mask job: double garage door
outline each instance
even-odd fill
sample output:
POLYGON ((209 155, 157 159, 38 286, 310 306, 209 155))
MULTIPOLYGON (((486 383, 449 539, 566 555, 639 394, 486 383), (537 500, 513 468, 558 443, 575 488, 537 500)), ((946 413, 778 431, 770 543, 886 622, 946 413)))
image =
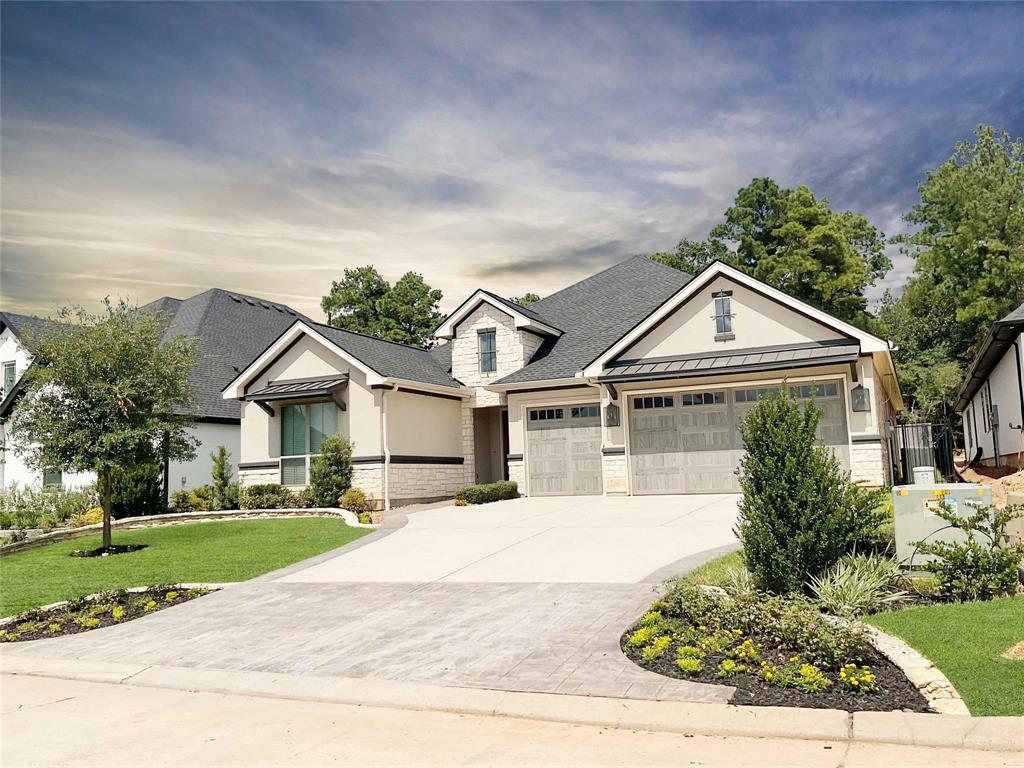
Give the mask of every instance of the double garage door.
POLYGON ((600 408, 598 403, 577 405, 527 409, 527 456, 530 494, 535 496, 556 495, 589 495, 602 493, 601 433, 600 408))
MULTIPOLYGON (((629 436, 633 492, 637 494, 735 492, 740 489, 736 470, 744 453, 738 425, 759 398, 779 391, 778 387, 724 388, 630 396, 629 401, 629 436)), ((844 389, 837 380, 790 386, 790 395, 803 401, 813 396, 822 415, 818 428, 818 438, 833 449, 844 468, 849 468, 849 448, 844 389)))

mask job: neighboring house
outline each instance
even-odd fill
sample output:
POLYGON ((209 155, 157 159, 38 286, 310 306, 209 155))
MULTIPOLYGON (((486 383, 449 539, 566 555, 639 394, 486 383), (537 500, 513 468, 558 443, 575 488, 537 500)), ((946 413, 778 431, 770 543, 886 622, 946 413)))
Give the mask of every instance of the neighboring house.
POLYGON ((1012 312, 994 324, 971 368, 954 410, 962 415, 966 454, 969 463, 978 460, 989 466, 1023 466, 1024 440, 1024 351, 1020 337, 1024 327, 1024 303, 1012 312))
MULTIPOLYGON (((168 493, 210 483, 212 466, 209 454, 222 444, 228 449, 235 466, 239 460, 240 408, 238 403, 224 400, 220 395, 221 389, 283 332, 298 320, 306 320, 304 316, 285 305, 220 289, 211 289, 187 299, 161 298, 142 308, 162 312, 166 318, 163 340, 184 336, 195 339, 199 356, 190 378, 195 396, 196 425, 191 430, 199 441, 196 457, 188 462, 170 462, 163 468, 168 493)), ((0 419, 6 419, 18 396, 17 383, 30 362, 27 354, 18 342, 19 330, 29 324, 42 333, 47 322, 38 318, 1 313, 0 320, 3 324, 0 364, 4 365, 5 381, 4 399, 0 407, 0 419), (8 371, 13 371, 11 386, 7 381, 8 371)), ((95 478, 90 474, 59 477, 60 473, 44 475, 28 469, 13 450, 4 450, 3 487, 16 483, 32 485, 61 484, 70 487, 88 484, 95 478)))
POLYGON ((451 496, 463 484, 511 478, 525 495, 634 494, 735 492, 739 487, 735 472, 742 450, 737 424, 757 398, 786 384, 797 398, 815 397, 823 412, 819 434, 858 481, 877 487, 888 482, 886 427, 903 407, 888 343, 718 262, 694 277, 637 256, 524 308, 485 290, 477 290, 435 332, 442 343, 427 352, 306 321, 296 322, 224 389, 223 397, 242 401, 241 483, 280 482, 297 488, 307 483, 309 462, 325 435, 340 432, 354 442, 354 482, 383 506, 451 496))

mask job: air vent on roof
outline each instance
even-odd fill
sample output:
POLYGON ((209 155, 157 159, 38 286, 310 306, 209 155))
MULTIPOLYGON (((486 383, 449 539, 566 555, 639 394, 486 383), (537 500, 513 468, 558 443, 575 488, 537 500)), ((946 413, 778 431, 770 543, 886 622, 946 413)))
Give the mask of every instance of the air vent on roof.
POLYGON ((270 306, 264 302, 260 301, 262 302, 259 302, 260 306, 266 309, 270 309, 270 306))
POLYGON ((241 303, 241 299, 237 296, 228 294, 230 295, 228 296, 234 301, 238 303, 241 303))
POLYGON ((245 302, 251 306, 255 307, 256 306, 254 302, 251 299, 245 298, 245 302))

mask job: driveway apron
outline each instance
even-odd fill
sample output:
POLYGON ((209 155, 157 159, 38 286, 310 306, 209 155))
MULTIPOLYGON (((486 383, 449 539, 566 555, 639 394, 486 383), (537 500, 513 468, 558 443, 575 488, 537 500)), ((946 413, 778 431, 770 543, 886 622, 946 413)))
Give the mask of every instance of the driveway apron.
POLYGON ((620 634, 646 609, 663 579, 735 547, 736 495, 648 497, 562 497, 521 499, 476 507, 447 506, 396 512, 388 529, 340 550, 126 624, 67 637, 5 646, 3 653, 188 667, 370 678, 509 690, 703 701, 726 701, 732 689, 669 679, 647 672, 626 659, 619 649, 620 634))

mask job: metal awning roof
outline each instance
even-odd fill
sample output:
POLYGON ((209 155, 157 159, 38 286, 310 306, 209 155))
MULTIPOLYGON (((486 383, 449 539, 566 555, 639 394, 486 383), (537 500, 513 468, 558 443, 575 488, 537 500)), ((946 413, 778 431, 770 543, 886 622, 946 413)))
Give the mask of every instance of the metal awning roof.
POLYGON ((273 381, 263 388, 255 392, 247 393, 244 398, 245 400, 261 402, 276 400, 299 399, 331 396, 348 383, 349 378, 348 374, 340 374, 328 377, 319 377, 301 380, 273 381))
POLYGON ((621 381, 687 377, 736 373, 744 373, 844 363, 856 361, 860 353, 860 346, 857 340, 844 339, 834 342, 812 343, 764 348, 756 348, 640 360, 620 360, 613 363, 598 380, 603 381, 621 381))

